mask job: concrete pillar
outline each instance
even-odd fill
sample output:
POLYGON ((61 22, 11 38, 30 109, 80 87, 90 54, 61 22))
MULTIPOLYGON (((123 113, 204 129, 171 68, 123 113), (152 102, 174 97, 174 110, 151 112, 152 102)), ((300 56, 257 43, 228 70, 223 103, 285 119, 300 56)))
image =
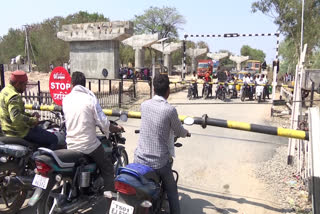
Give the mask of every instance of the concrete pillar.
POLYGON ((145 54, 145 50, 142 46, 141 48, 134 48, 135 50, 135 66, 136 70, 140 70, 140 68, 144 67, 145 54))
POLYGON ((241 69, 241 64, 244 60, 245 61, 249 59, 249 56, 234 56, 232 55, 228 58, 231 60, 237 63, 237 70, 240 71, 241 69))
POLYGON ((135 51, 135 66, 136 70, 138 70, 143 67, 144 67, 145 52, 145 48, 150 46, 158 41, 160 37, 159 34, 144 34, 140 35, 135 35, 129 38, 122 41, 123 43, 132 47, 135 51))
POLYGON ((191 57, 192 63, 192 72, 196 71, 197 67, 197 64, 196 57, 200 56, 208 52, 207 48, 200 48, 202 49, 198 48, 195 49, 191 48, 190 48, 186 50, 186 54, 191 57))
POLYGON ((84 73, 87 78, 105 78, 102 74, 102 69, 107 69, 109 73, 107 79, 113 79, 118 78, 118 73, 120 64, 119 61, 119 42, 129 37, 133 34, 133 22, 115 21, 113 22, 108 22, 86 23, 80 24, 64 25, 61 32, 58 32, 57 37, 70 43, 70 67, 71 73, 75 71, 80 71, 84 73))
POLYGON ((151 45, 152 48, 161 52, 165 55, 164 58, 164 66, 168 66, 168 74, 170 75, 172 74, 171 69, 171 56, 170 54, 175 51, 182 48, 182 43, 176 43, 170 42, 172 43, 166 43, 162 45, 163 44, 155 44, 151 45))

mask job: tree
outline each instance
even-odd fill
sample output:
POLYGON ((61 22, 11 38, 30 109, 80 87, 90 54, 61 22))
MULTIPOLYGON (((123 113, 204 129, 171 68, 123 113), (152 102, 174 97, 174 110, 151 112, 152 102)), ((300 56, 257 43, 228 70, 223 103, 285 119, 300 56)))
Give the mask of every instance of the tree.
MULTIPOLYGON (((301 19, 301 14, 302 8, 301 1, 293 0, 258 0, 252 4, 252 12, 260 11, 265 14, 273 18, 276 25, 278 25, 280 32, 285 35, 286 39, 290 39, 291 46, 293 45, 295 53, 291 53, 291 55, 299 56, 300 51, 301 19)), ((319 46, 320 36, 320 12, 320 0, 309 0, 305 1, 304 22, 304 35, 303 42, 308 44, 307 52, 307 56, 312 56, 312 52, 319 46)), ((295 63, 297 63, 297 58, 295 58, 295 63)))
POLYGON ((168 7, 164 7, 160 8, 156 7, 150 7, 149 9, 145 10, 143 15, 135 15, 134 23, 135 25, 135 33, 140 34, 149 33, 153 34, 155 33, 159 33, 161 38, 167 38, 165 37, 174 38, 178 38, 178 29, 181 29, 181 25, 186 22, 184 17, 178 13, 177 8, 168 7))
POLYGON ((247 45, 246 45, 242 46, 242 47, 240 51, 242 56, 249 56, 249 59, 254 60, 260 60, 258 61, 263 62, 266 56, 264 52, 263 51, 258 49, 254 49, 247 45))

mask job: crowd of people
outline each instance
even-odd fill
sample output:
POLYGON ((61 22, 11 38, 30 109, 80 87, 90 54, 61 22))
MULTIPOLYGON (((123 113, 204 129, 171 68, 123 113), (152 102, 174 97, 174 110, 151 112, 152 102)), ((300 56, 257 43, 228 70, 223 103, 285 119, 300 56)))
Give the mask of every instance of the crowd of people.
POLYGON ((125 79, 134 79, 145 80, 149 80, 151 76, 151 70, 148 68, 143 68, 135 70, 133 68, 129 67, 123 67, 119 69, 119 77, 125 79))
MULTIPOLYGON (((239 76, 229 72, 226 70, 218 70, 214 77, 211 72, 206 72, 204 77, 203 78, 204 83, 203 81, 202 97, 204 92, 206 85, 208 85, 209 91, 209 96, 212 96, 212 82, 215 76, 217 78, 217 82, 220 83, 232 83, 235 85, 240 82, 244 84, 248 84, 263 85, 267 88, 268 82, 267 76, 264 74, 255 74, 253 75, 250 73, 245 74, 242 78, 239 76)), ((198 86, 197 81, 198 77, 196 72, 194 71, 192 76, 191 79, 191 84, 194 91, 195 96, 193 97, 197 98, 199 97, 198 90, 198 86)), ((267 97, 269 98, 269 91, 268 93, 265 89, 267 97)), ((252 88, 252 93, 254 93, 254 87, 250 87, 252 88)), ((236 90, 235 87, 234 90, 236 90)))

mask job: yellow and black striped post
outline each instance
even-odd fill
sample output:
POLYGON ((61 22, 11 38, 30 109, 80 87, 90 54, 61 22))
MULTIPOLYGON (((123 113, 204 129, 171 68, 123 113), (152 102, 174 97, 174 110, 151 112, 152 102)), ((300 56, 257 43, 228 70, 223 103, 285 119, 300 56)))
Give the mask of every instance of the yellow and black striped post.
MULTIPOLYGON (((225 120, 213 118, 210 118, 205 115, 201 117, 195 117, 183 115, 179 115, 179 119, 182 121, 187 117, 192 117, 194 120, 194 124, 200 125, 204 128, 209 125, 210 126, 214 126, 239 130, 259 133, 264 134, 280 136, 289 138, 293 138, 305 140, 309 140, 309 133, 305 131, 300 130, 296 130, 278 127, 254 124, 236 121, 225 120)), ((141 112, 127 111, 122 111, 110 109, 103 109, 103 111, 106 115, 118 117, 122 114, 128 115, 128 118, 134 118, 141 119, 141 112)), ((30 105, 26 104, 24 108, 31 110, 54 111, 61 111, 61 107, 54 105, 44 105, 40 106, 36 105, 30 105)))

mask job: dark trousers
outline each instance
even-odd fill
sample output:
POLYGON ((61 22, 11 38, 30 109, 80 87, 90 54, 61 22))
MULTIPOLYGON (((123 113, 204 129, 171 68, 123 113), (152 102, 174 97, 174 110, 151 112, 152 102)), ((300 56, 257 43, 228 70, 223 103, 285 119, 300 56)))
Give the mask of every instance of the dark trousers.
POLYGON ((45 130, 38 126, 33 127, 35 128, 30 129, 28 133, 24 138, 26 140, 31 142, 32 143, 42 145, 49 148, 53 149, 57 146, 58 142, 58 139, 56 135, 52 133, 45 130))
POLYGON ((168 164, 162 168, 158 169, 156 169, 156 172, 160 177, 161 178, 163 187, 167 194, 169 203, 170 210, 170 214, 180 214, 180 210, 179 199, 178 194, 177 185, 174 178, 172 170, 172 165, 169 161, 168 164))
POLYGON ((102 177, 104 180, 104 190, 107 191, 115 191, 114 186, 114 166, 113 166, 111 154, 107 154, 104 150, 103 146, 100 143, 100 146, 88 155, 94 160, 94 162, 98 165, 96 166, 100 169, 102 177))

